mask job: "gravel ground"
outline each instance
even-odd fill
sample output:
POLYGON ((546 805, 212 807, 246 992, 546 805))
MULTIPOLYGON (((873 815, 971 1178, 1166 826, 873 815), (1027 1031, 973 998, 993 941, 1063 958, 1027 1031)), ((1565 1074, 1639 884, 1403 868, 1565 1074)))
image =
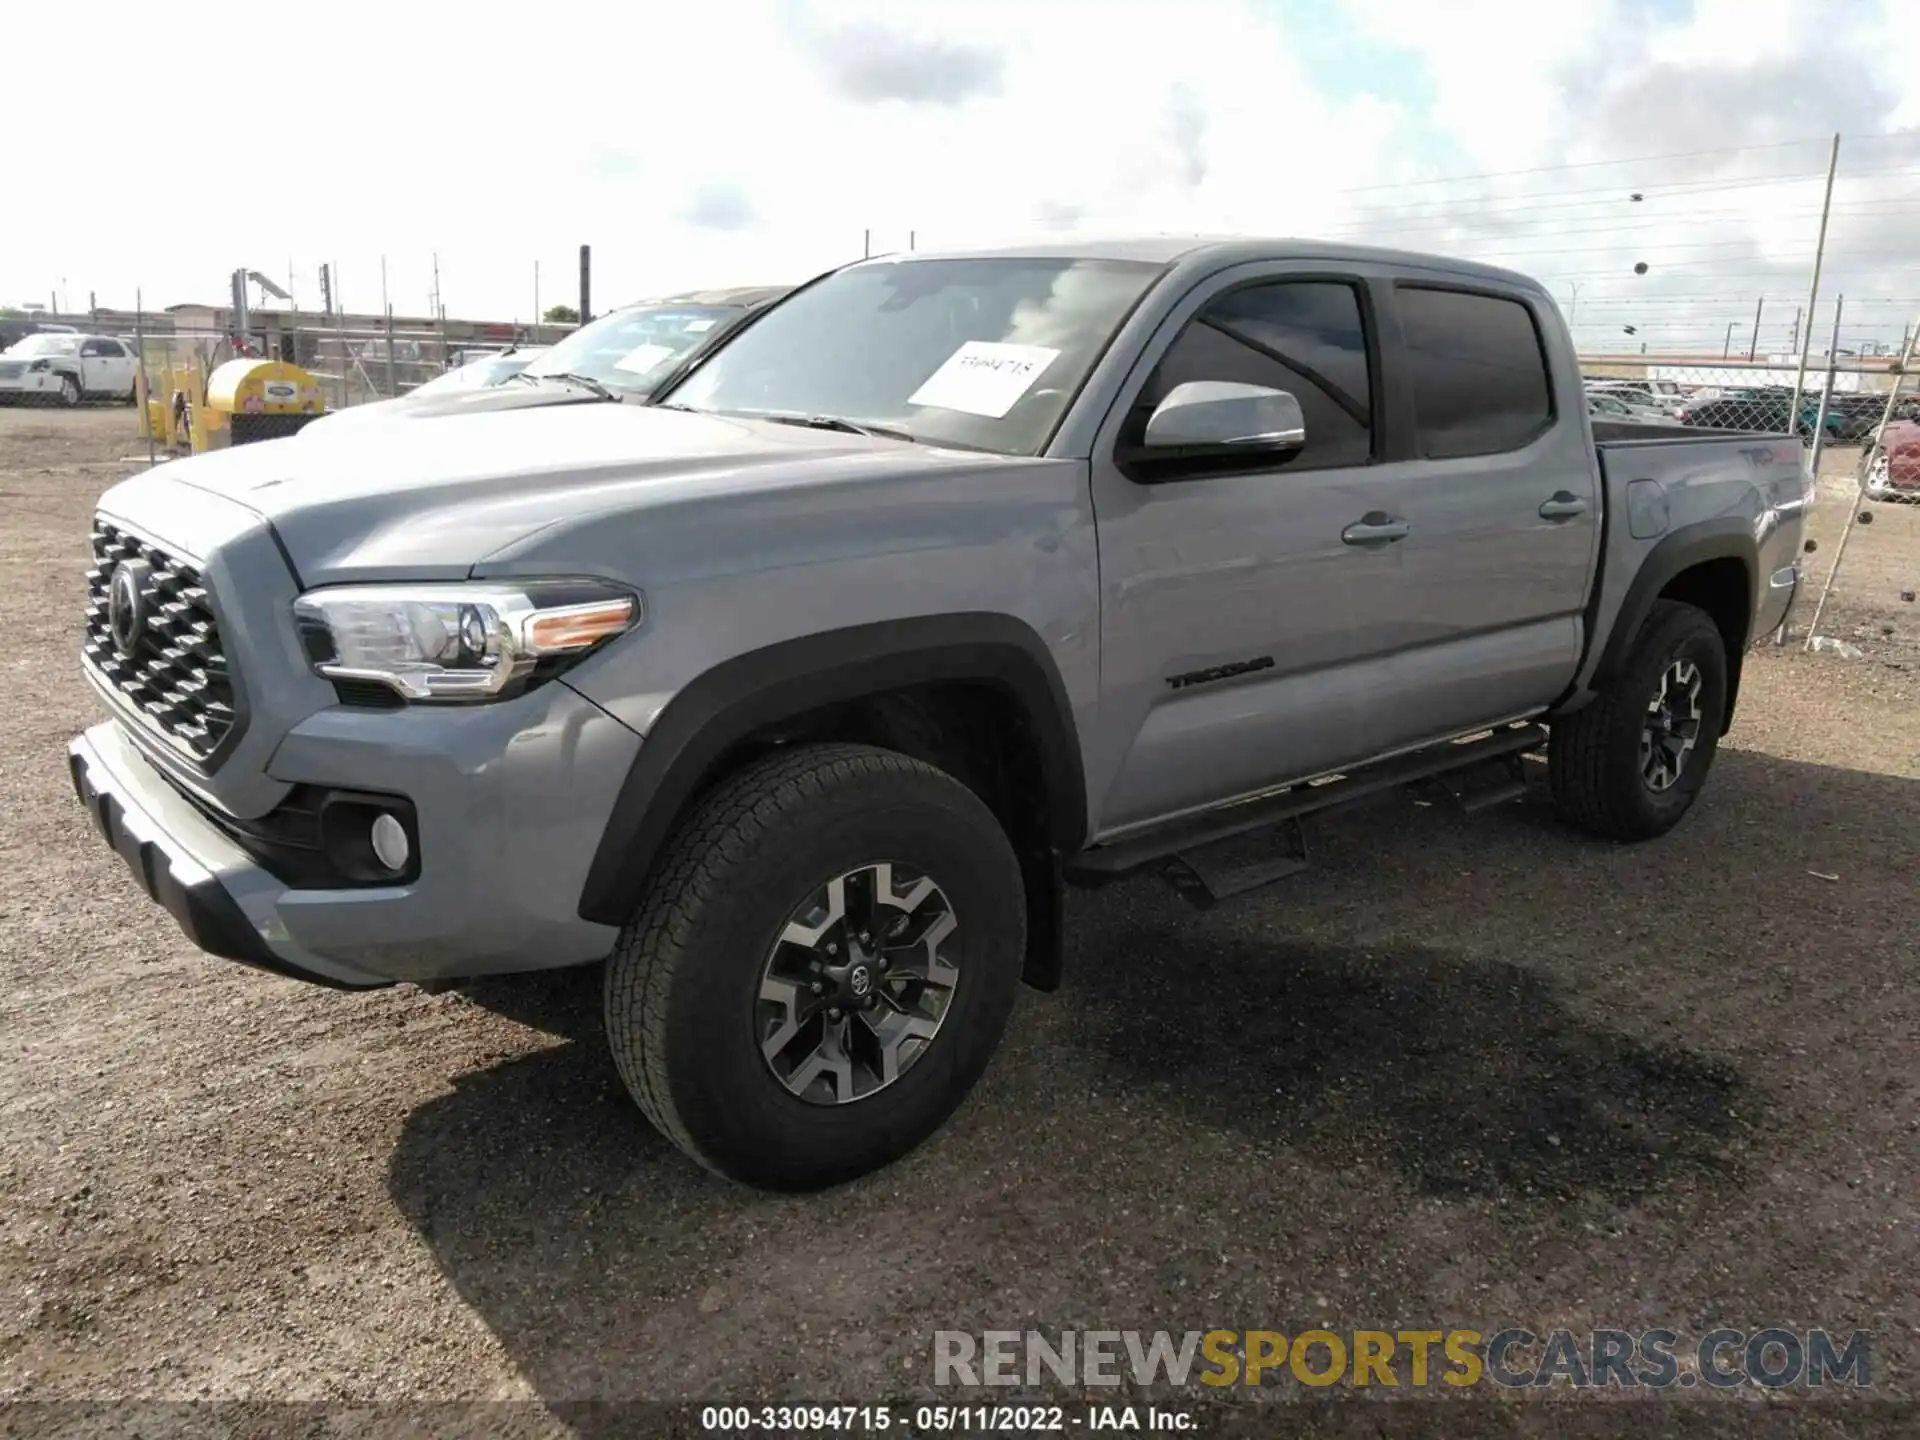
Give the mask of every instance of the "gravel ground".
MULTIPOLYGON (((1740 716, 1702 806, 1665 842, 1624 850, 1558 828, 1539 797, 1469 817, 1401 795, 1315 826, 1315 870, 1202 915, 1150 880, 1075 897, 1067 990, 1022 997, 1002 1055, 948 1131, 884 1174, 816 1198, 773 1198, 726 1186, 680 1158, 630 1105, 602 1048, 592 971, 429 995, 409 988, 342 996, 201 957, 135 888, 71 798, 61 745, 97 713, 73 658, 90 505, 137 449, 127 411, 0 411, 0 799, 8 819, 0 834, 0 1399, 528 1400, 522 1418, 607 1399, 929 1398, 935 1329, 1551 1327, 1871 1329, 1877 1395, 1911 1402, 1920 1360, 1920 1014, 1913 977, 1920 922, 1920 613, 1897 595, 1920 580, 1920 510, 1880 512, 1857 530, 1825 630, 1860 642, 1861 660, 1767 648, 1752 658, 1740 716)), ((1692 1435, 1713 1418, 1761 1411, 1672 1399, 1639 1413, 1692 1435)), ((1815 529, 1830 561, 1851 486, 1834 480, 1815 529)), ((1857 1403, 1809 1407, 1854 1427, 1895 1414, 1857 1403)), ((1497 1410, 1569 1415, 1549 1400, 1497 1410)))

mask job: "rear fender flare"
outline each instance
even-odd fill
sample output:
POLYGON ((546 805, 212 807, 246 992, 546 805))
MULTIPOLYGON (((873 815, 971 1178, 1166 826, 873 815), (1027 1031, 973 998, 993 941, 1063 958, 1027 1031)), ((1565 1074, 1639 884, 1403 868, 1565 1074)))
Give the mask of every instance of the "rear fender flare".
MULTIPOLYGON (((1630 584, 1605 645, 1589 688, 1594 690, 1618 676, 1625 667, 1634 642, 1659 596, 1675 578, 1696 566, 1711 561, 1730 558, 1742 561, 1748 580, 1745 624, 1750 627, 1760 608, 1760 564, 1752 521, 1739 517, 1722 517, 1689 524, 1664 537, 1648 552, 1630 584)), ((1730 646, 1728 657, 1728 687, 1726 719, 1730 723, 1738 690, 1743 650, 1730 646)))

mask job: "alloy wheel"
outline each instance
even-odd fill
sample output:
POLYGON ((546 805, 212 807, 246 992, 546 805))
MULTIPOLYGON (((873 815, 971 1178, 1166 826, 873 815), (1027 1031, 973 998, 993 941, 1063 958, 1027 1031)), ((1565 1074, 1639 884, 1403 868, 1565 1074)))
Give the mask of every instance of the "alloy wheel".
POLYGON ((932 878, 893 862, 874 862, 837 875, 803 900, 784 925, 762 967, 755 1008, 756 1039, 770 1071, 791 1094, 810 1103, 835 1106, 861 1100, 889 1086, 928 1052, 948 1013, 961 975, 951 953, 959 923, 947 896, 932 878))
POLYGON ((1640 742, 1640 765, 1643 778, 1650 789, 1661 794, 1677 783, 1700 736, 1702 675, 1697 665, 1684 658, 1675 658, 1661 674, 1659 685, 1650 703, 1640 742))

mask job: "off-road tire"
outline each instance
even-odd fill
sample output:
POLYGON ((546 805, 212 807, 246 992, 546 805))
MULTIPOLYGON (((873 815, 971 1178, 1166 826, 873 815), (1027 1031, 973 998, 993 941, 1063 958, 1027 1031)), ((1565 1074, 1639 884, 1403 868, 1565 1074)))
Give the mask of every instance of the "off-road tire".
POLYGON ((853 1178, 903 1155, 940 1127, 983 1073, 1010 1013, 1024 957, 1024 897, 1019 863, 1001 826, 975 794, 939 769, 893 752, 862 745, 822 744, 779 750, 720 782, 682 823, 654 865, 605 970, 605 1029, 620 1075, 650 1122, 685 1152, 723 1177, 768 1189, 811 1190, 853 1178), (754 1007, 763 965, 797 904, 836 875, 880 860, 906 865, 934 879, 953 904, 959 977, 941 1027, 922 1055, 885 1088, 845 1104, 816 1105, 791 1094, 770 1069, 754 1033, 754 1007))
POLYGON ((1550 789, 1557 811, 1568 823, 1605 838, 1626 841, 1652 839, 1674 828, 1690 809, 1711 767, 1726 712, 1728 665, 1724 641, 1713 619, 1695 605, 1659 599, 1646 618, 1618 675, 1585 708, 1552 723, 1548 758, 1550 789), (1642 773, 1640 743, 1651 703, 1659 691, 1662 676, 1677 659, 1697 665, 1701 677, 1699 733, 1673 786, 1662 792, 1651 787, 1642 773))

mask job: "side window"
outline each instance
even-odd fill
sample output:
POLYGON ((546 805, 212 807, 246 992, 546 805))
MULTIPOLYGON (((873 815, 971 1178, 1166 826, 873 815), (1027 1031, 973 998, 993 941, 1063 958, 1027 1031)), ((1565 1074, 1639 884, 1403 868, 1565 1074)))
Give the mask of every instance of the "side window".
POLYGON ((1203 380, 1237 381, 1287 391, 1300 402, 1306 433, 1306 446, 1287 462, 1289 468, 1322 468, 1365 464, 1373 454, 1373 433, 1368 341, 1356 286, 1336 281, 1287 281, 1251 286, 1229 292, 1208 303, 1177 336, 1147 382, 1129 418, 1128 436, 1137 440, 1154 407, 1178 384, 1203 380))
POLYGON ((107 342, 93 339, 88 339, 82 343, 80 354, 84 357, 100 357, 112 353, 108 347, 107 342))
POLYGON ((1551 392, 1541 339, 1531 311, 1517 300, 1406 285, 1395 289, 1407 350, 1419 452, 1432 459, 1492 454, 1521 448, 1544 431, 1552 419, 1551 392))

